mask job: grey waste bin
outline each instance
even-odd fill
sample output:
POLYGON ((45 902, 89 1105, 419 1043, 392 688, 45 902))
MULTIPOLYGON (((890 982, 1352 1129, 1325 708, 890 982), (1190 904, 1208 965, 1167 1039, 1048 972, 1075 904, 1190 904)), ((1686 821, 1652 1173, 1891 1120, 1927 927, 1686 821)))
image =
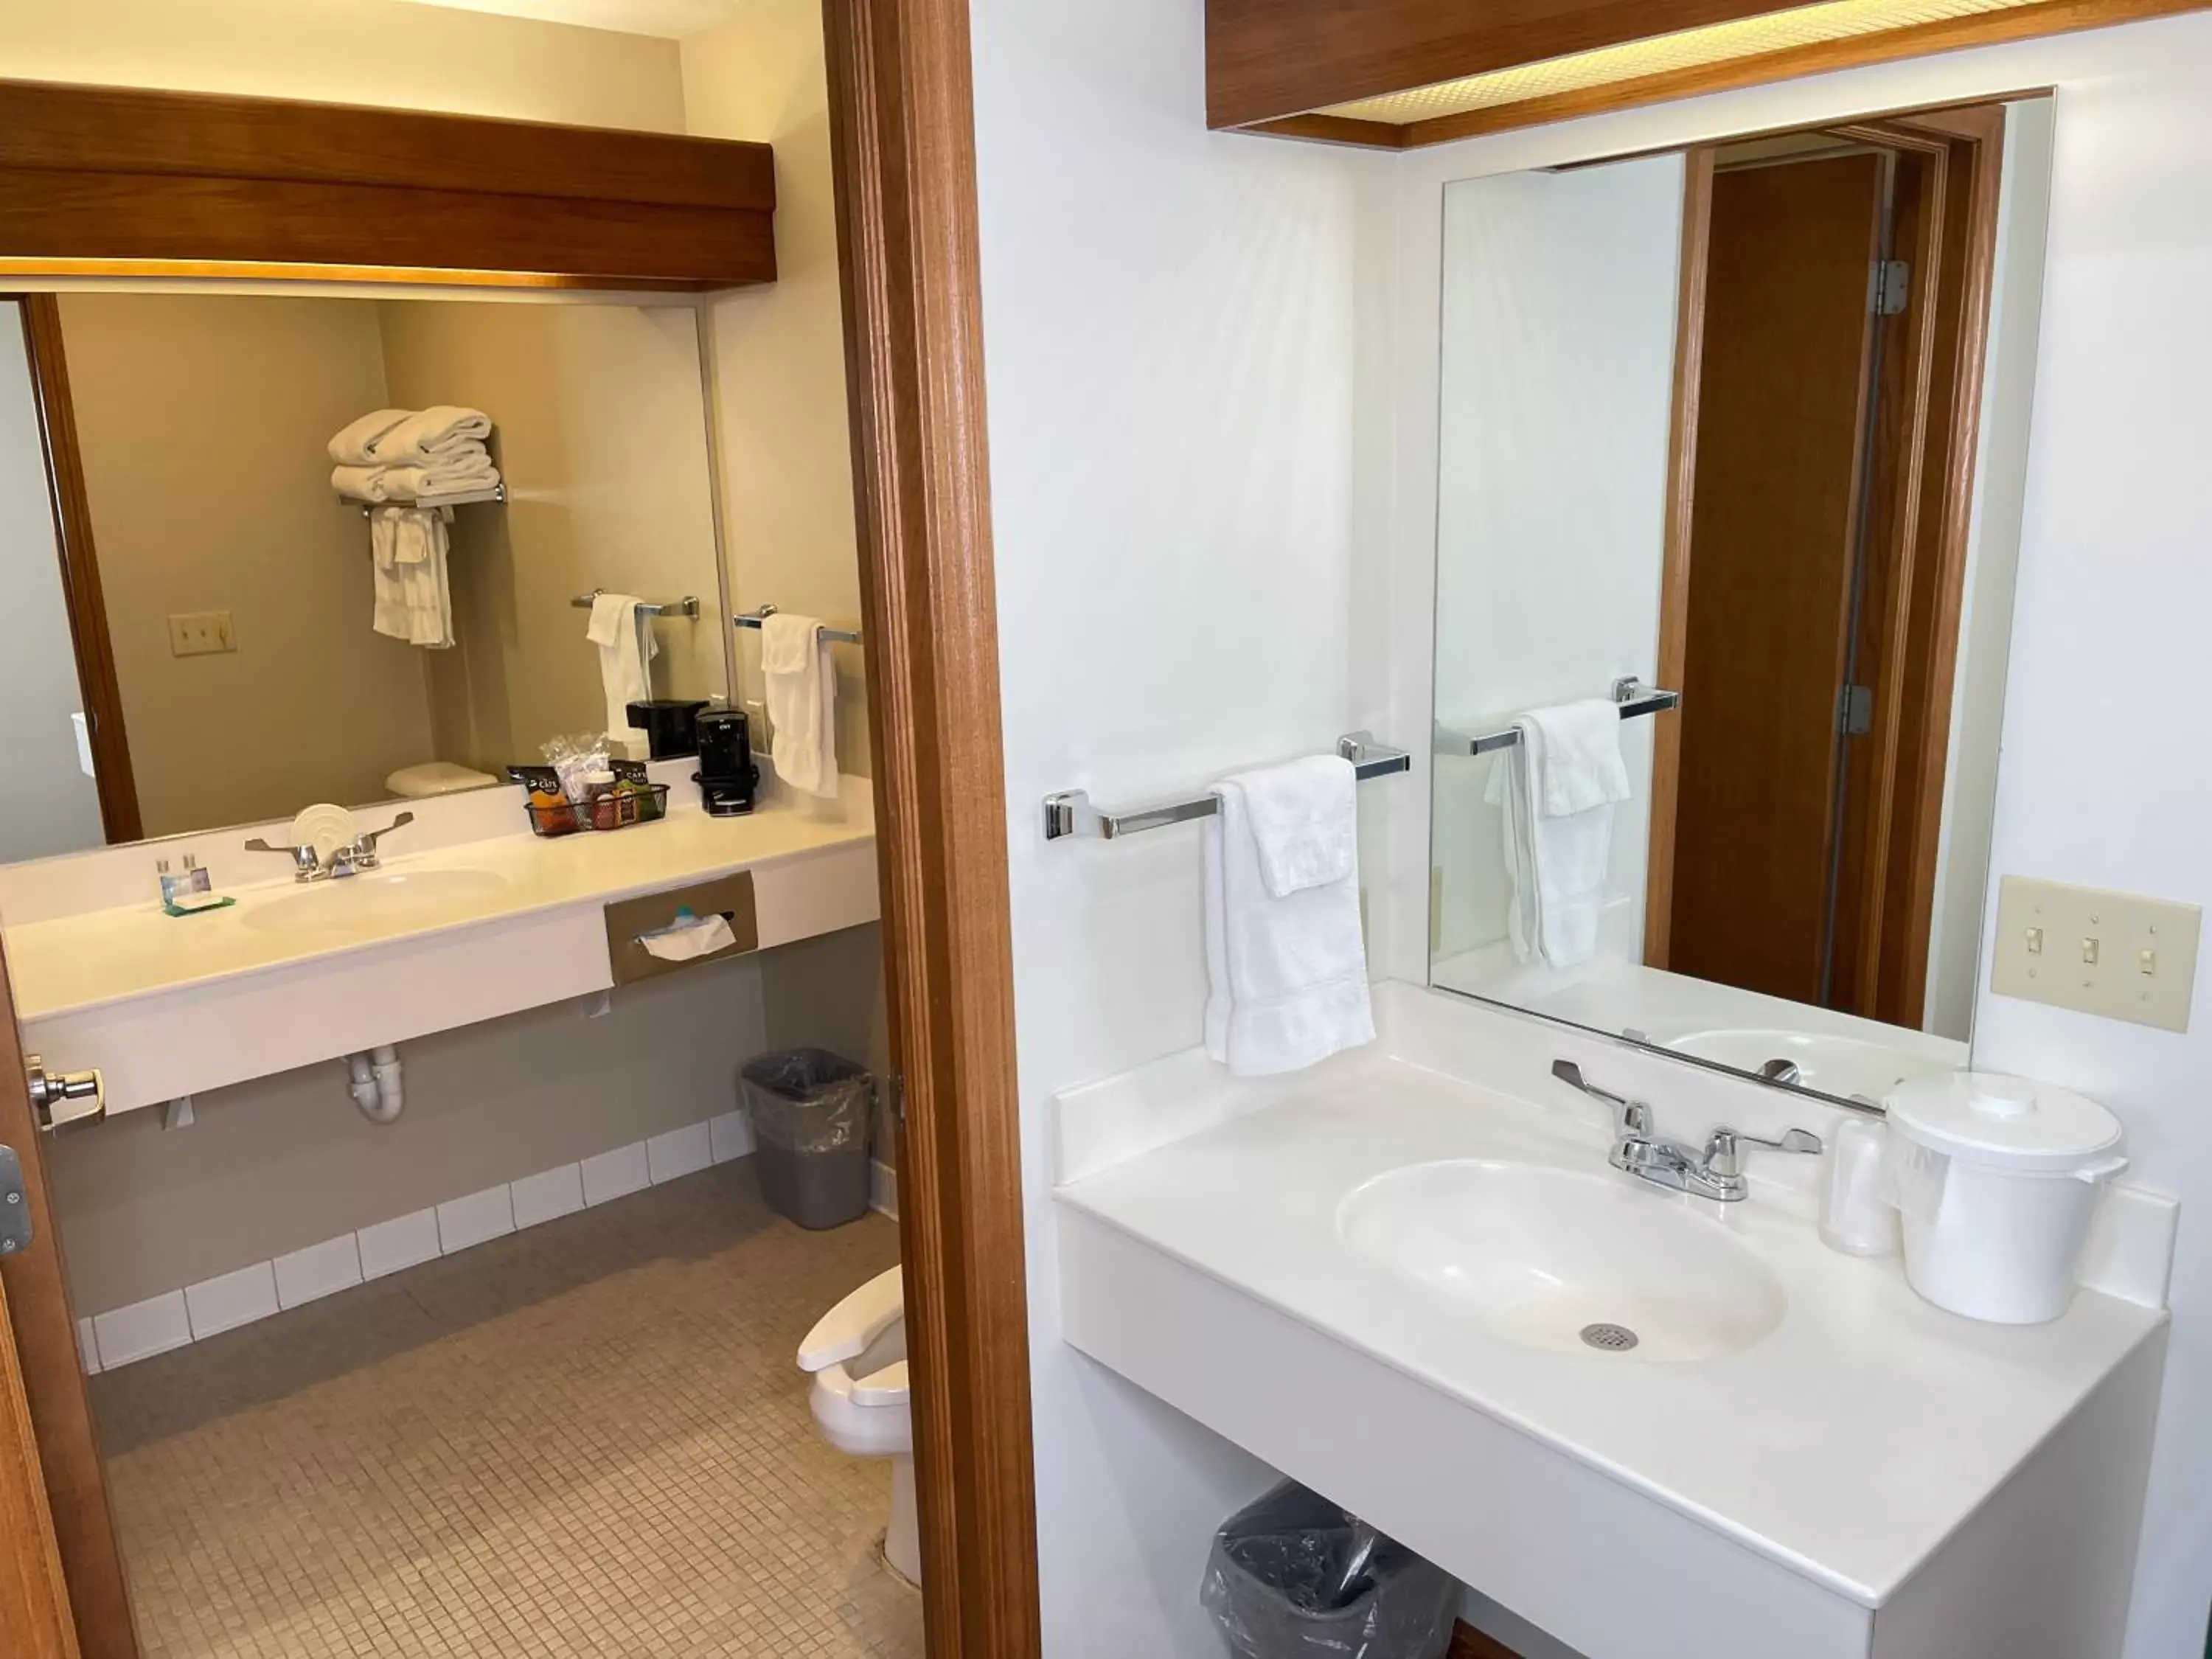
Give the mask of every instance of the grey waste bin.
POLYGON ((805 1048, 764 1054, 746 1063, 741 1070, 741 1091, 755 1136, 754 1167, 763 1199, 779 1212, 807 1229, 832 1228, 859 1218, 868 1210, 870 1133, 874 1096, 873 1079, 865 1067, 824 1049, 805 1048))
POLYGON ((1295 1482, 1286 1480, 1225 1522, 1216 1534, 1200 1597, 1233 1654, 1249 1659, 1437 1659, 1449 1644, 1460 1587, 1448 1574, 1389 1539, 1375 1535, 1366 1561, 1349 1577, 1359 1523, 1346 1511, 1295 1482))

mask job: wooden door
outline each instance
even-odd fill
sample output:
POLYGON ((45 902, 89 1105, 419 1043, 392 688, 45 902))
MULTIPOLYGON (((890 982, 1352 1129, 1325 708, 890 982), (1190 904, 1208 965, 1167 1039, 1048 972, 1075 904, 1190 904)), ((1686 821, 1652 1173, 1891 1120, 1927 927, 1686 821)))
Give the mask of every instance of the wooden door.
POLYGON ((0 1257, 0 1656, 13 1659, 136 1659, 138 1650, 111 1514, 104 1468, 76 1344, 75 1326, 4 957, 0 950, 0 1140, 20 1158, 32 1234, 30 1245, 0 1257))
POLYGON ((1712 181, 1697 420, 1668 965, 1678 972, 1805 1002, 1819 1002, 1838 764, 1838 702, 1848 650, 1869 343, 1869 274, 1877 251, 1882 162, 1875 154, 1858 151, 1718 172, 1712 181))

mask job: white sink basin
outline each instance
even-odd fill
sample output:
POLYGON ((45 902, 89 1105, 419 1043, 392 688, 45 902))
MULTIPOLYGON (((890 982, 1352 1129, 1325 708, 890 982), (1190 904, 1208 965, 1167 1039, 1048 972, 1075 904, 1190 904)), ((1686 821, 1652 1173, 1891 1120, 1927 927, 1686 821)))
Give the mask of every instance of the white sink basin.
POLYGON ((380 872, 321 881, 242 910, 242 921, 251 929, 300 935, 343 935, 434 921, 446 915, 462 917, 508 884, 503 875, 472 868, 380 872))
POLYGON ((1946 1058, 1848 1036, 1776 1029, 1735 1029, 1694 1031, 1668 1039, 1664 1048, 1754 1075, 1769 1061, 1778 1059, 1791 1060, 1800 1069, 1796 1082, 1801 1086, 1839 1097, 1860 1097, 1877 1103, 1902 1083, 1923 1077, 1948 1075, 1964 1067, 1963 1053, 1956 1064, 1946 1058))
POLYGON ((1614 1362, 1709 1360, 1747 1349, 1778 1328, 1787 1304, 1781 1283, 1756 1255, 1684 1199, 1636 1185, 1631 1177, 1591 1175, 1498 1160, 1457 1160, 1409 1166, 1376 1176, 1346 1198, 1338 1215, 1339 1234, 1349 1249, 1431 1293, 1449 1312, 1478 1318, 1498 1336, 1523 1346, 1614 1362))

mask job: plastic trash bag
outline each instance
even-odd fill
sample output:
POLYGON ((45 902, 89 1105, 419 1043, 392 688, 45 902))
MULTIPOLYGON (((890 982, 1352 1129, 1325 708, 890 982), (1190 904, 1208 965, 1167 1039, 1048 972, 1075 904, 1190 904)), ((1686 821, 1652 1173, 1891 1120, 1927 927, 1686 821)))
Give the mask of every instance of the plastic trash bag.
POLYGON ((817 1154, 865 1147, 869 1139, 874 1081, 866 1068, 823 1049, 804 1048, 764 1054, 746 1063, 740 1071, 742 1091, 758 1140, 799 1153, 817 1154))
POLYGON ((1461 1590, 1451 1576, 1390 1540, 1364 1528, 1350 1513, 1293 1481, 1285 1481, 1226 1521, 1216 1534, 1200 1595, 1231 1653, 1249 1659, 1436 1659, 1449 1647, 1461 1590), (1367 1552, 1363 1565, 1353 1558, 1364 1546, 1367 1552))

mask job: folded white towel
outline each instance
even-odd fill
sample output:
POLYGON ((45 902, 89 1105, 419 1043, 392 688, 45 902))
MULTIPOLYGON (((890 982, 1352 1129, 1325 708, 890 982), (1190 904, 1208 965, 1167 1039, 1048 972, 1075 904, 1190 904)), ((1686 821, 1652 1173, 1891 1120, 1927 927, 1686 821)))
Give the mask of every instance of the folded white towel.
POLYGON ((601 592, 595 597, 587 623, 586 637, 598 647, 605 707, 605 730, 611 738, 627 738, 634 745, 646 741, 647 734, 630 725, 626 705, 651 697, 650 664, 658 653, 650 617, 640 613, 641 599, 632 595, 601 592))
POLYGON ((761 657, 772 737, 771 760, 779 781, 802 793, 831 799, 839 793, 835 727, 835 672, 828 642, 822 638, 822 623, 814 617, 778 611, 763 619, 761 657))
POLYGON ((371 542, 374 587, 374 629, 378 632, 427 648, 447 648, 453 645, 446 524, 437 511, 387 505, 378 507, 371 514, 371 542))
POLYGON ((1619 706, 1601 699, 1529 712, 1515 722, 1522 740, 1493 766, 1485 799, 1502 808, 1503 848, 1513 892, 1508 920, 1516 957, 1565 969, 1593 957, 1604 904, 1614 805, 1630 798, 1630 785, 1620 750, 1619 706))
POLYGON ((365 466, 375 464, 377 459, 372 448, 374 442, 410 416, 408 410, 398 409, 382 409, 366 415, 348 424, 329 441, 327 447, 331 460, 343 466, 365 466))
POLYGON ((372 503, 387 500, 386 487, 388 470, 368 465, 342 464, 333 468, 331 477, 331 487, 337 495, 345 499, 372 503))
POLYGON ((448 495, 494 489, 501 483, 499 472, 481 444, 471 444, 432 463, 393 466, 383 469, 378 483, 385 499, 411 501, 428 496, 448 495))
POLYGON ((1304 833, 1351 850, 1342 874, 1275 896, 1264 877, 1251 806, 1255 794, 1279 796, 1295 788, 1322 793, 1314 785, 1253 774, 1224 779, 1217 787, 1220 810, 1205 823, 1206 945, 1210 990, 1206 1012, 1206 1052, 1239 1075, 1261 1075, 1298 1069, 1375 1037, 1361 926, 1356 848, 1356 801, 1350 763, 1329 757, 1328 764, 1342 769, 1343 789, 1328 791, 1348 824, 1325 834, 1316 809, 1304 833))
POLYGON ((471 444, 481 445, 492 431, 492 422, 483 411, 460 406, 434 405, 418 412, 409 413, 375 437, 369 446, 370 459, 386 465, 410 465, 434 460, 471 444))
POLYGON ((1357 778, 1351 763, 1335 756, 1317 756, 1239 775, 1262 879, 1270 896, 1279 900, 1302 890, 1340 881, 1355 869, 1357 856, 1357 778))

